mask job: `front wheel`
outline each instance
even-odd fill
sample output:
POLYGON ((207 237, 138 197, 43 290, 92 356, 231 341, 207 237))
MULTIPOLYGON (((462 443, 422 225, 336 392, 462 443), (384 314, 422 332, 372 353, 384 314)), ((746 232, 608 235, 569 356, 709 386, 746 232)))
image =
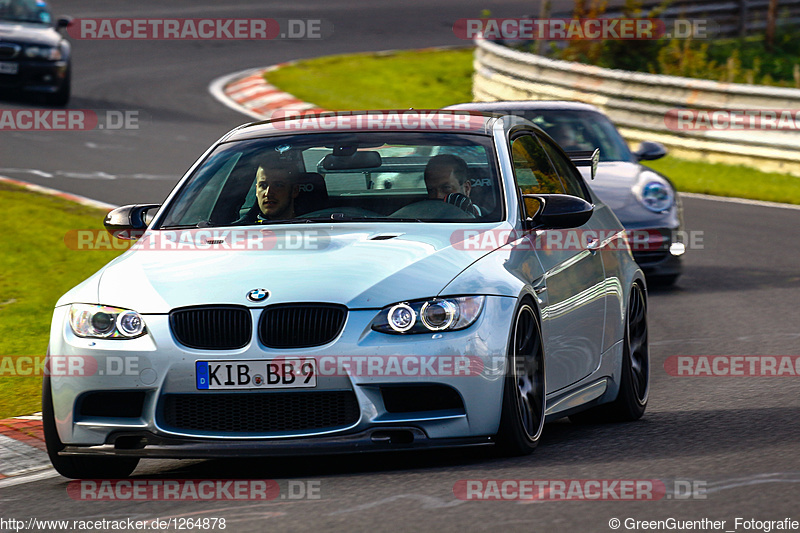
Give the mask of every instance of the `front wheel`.
POLYGON ((535 311, 529 302, 524 302, 517 311, 510 341, 503 397, 500 427, 496 439, 498 450, 502 455, 517 456, 530 454, 536 447, 542 432, 545 416, 545 373, 544 356, 539 325, 535 311))
POLYGON ((647 405, 649 390, 649 354, 646 303, 642 287, 636 282, 632 287, 627 312, 621 374, 618 396, 614 401, 571 416, 570 420, 577 423, 613 422, 635 421, 642 417, 647 405))
POLYGON ((139 461, 139 458, 60 456, 59 452, 65 448, 58 435, 56 427, 51 388, 49 375, 43 378, 42 405, 43 428, 47 452, 53 466, 58 473, 65 477, 75 479, 116 479, 128 477, 135 469, 139 461))

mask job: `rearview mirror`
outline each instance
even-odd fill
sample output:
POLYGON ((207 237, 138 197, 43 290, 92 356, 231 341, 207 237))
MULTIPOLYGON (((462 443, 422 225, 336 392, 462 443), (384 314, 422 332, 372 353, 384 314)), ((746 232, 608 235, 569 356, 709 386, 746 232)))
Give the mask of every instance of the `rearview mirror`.
POLYGON ((321 166, 324 170, 331 171, 336 171, 355 170, 380 167, 382 163, 380 154, 376 151, 359 151, 349 155, 337 155, 334 153, 326 155, 321 162, 321 166))
POLYGON ((123 206, 113 210, 107 214, 104 220, 104 225, 107 231, 117 238, 124 240, 136 240, 143 234, 147 227, 152 222, 156 209, 162 207, 158 204, 139 204, 123 206))
POLYGON ((662 143, 647 141, 645 141, 640 144, 638 149, 633 154, 639 161, 646 160, 655 160, 665 156, 668 153, 666 148, 662 143))
POLYGON ((591 217, 594 206, 579 197, 561 194, 526 194, 522 196, 528 214, 525 224, 528 229, 565 229, 578 227, 586 223, 591 217))

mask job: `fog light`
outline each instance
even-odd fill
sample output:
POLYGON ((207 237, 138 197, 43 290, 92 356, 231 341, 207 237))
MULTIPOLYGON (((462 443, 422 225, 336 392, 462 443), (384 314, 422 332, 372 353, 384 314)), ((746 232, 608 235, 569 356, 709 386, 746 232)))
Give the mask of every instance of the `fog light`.
POLYGON ((669 250, 672 256, 679 256, 685 254, 685 247, 684 243, 679 242, 675 242, 670 245, 669 250))
POLYGON ((406 303, 402 303, 396 305, 389 310, 389 324, 392 329, 398 332, 404 332, 410 330, 416 321, 416 314, 412 308, 406 303))

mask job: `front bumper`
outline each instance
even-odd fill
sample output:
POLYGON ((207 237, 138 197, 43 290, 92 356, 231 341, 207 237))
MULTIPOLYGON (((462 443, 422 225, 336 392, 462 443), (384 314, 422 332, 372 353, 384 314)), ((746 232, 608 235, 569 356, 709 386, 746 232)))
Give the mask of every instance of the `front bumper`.
POLYGON ((630 241, 633 257, 644 273, 646 277, 651 278, 677 276, 681 274, 683 269, 682 260, 687 244, 683 232, 676 228, 647 229, 628 230, 633 237, 630 241))
POLYGON ((128 457, 185 459, 190 458, 223 458, 255 456, 317 455, 447 448, 457 447, 493 445, 492 436, 479 437, 445 438, 431 439, 419 427, 397 427, 373 428, 362 432, 322 437, 272 440, 225 441, 209 439, 183 439, 162 437, 148 432, 122 432, 109 435, 107 444, 92 446, 68 446, 59 454, 75 456, 95 455, 128 457))
POLYGON ((0 89, 42 93, 54 93, 59 91, 64 85, 70 65, 65 61, 19 61, 17 74, 0 74, 0 89))
MULTIPOLYGON (((55 416, 59 439, 67 445, 64 454, 112 454, 146 457, 204 457, 237 455, 277 455, 289 453, 325 453, 484 444, 498 431, 508 337, 516 302, 514 298, 487 296, 484 310, 475 324, 464 330, 440 334, 388 335, 372 331, 369 326, 379 310, 350 310, 340 337, 325 346, 304 349, 276 350, 261 345, 255 331, 248 347, 226 351, 189 349, 178 344, 170 331, 168 315, 144 315, 149 333, 139 338, 122 340, 78 338, 72 332, 66 320, 69 306, 55 308, 51 333, 50 354, 83 358, 92 370, 65 375, 50 374, 55 416), (164 399, 179 396, 208 396, 222 392, 197 390, 194 362, 206 360, 264 360, 299 357, 409 356, 435 358, 468 357, 481 360, 482 372, 465 375, 366 375, 351 373, 319 376, 314 392, 351 391, 357 402, 357 417, 351 425, 300 431, 260 432, 190 430, 165 424, 164 399), (385 387, 423 384, 451 387, 464 403, 462 408, 408 413, 387 410, 382 394, 385 387), (87 393, 96 392, 134 392, 143 394, 141 412, 122 417, 111 414, 87 416, 81 412, 81 402, 87 393)), ((284 390, 221 391, 225 394, 266 395, 286 391, 284 390)), ((261 309, 251 309, 254 325, 261 309)), ((292 389, 302 395, 304 389, 292 389)))

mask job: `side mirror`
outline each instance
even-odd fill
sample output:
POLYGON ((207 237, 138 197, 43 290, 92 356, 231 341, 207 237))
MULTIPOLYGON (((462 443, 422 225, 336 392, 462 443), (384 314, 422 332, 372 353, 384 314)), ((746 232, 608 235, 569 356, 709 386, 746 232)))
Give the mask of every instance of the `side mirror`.
POLYGON ((143 234, 147 227, 152 221, 155 214, 155 209, 160 208, 160 204, 140 204, 123 206, 113 210, 107 214, 104 220, 104 225, 107 231, 117 238, 124 240, 136 240, 143 234))
POLYGON ((639 161, 646 160, 655 160, 665 156, 668 152, 665 146, 661 143, 648 141, 645 141, 640 144, 638 149, 633 154, 639 161))
POLYGON ((66 16, 62 16, 57 19, 56 24, 56 28, 60 29, 65 28, 66 28, 71 24, 73 20, 72 17, 66 16))
POLYGON ((590 219, 595 207, 579 197, 561 194, 524 194, 523 199, 527 213, 534 213, 526 219, 525 225, 529 229, 566 229, 578 227, 584 224, 590 219))

